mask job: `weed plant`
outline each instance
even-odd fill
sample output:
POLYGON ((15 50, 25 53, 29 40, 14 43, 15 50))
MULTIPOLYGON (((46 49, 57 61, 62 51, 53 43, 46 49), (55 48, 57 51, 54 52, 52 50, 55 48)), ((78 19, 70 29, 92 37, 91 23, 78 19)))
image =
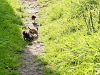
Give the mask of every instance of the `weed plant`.
POLYGON ((41 62, 40 64, 44 66, 45 64, 44 70, 44 74, 47 75, 99 75, 100 73, 100 35, 99 20, 99 16, 100 4, 99 6, 100 1, 98 0, 56 0, 54 3, 54 0, 37 0, 43 3, 47 4, 41 8, 41 12, 39 13, 40 19, 38 20, 41 25, 42 25, 40 29, 41 37, 41 41, 44 42, 45 46, 45 50, 43 54, 41 56, 41 62))

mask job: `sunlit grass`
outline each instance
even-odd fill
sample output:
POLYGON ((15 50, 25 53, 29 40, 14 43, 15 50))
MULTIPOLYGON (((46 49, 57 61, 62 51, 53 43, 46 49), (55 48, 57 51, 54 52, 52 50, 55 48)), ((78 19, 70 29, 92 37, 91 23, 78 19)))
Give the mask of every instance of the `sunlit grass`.
MULTIPOLYGON (((100 69, 100 48, 100 32, 98 26, 99 26, 98 21, 98 8, 92 8, 96 10, 96 11, 91 10, 93 9, 86 11, 88 10, 80 10, 81 6, 82 3, 77 0, 57 0, 56 2, 47 6, 43 6, 42 10, 39 15, 40 16, 39 23, 42 25, 40 30, 41 36, 41 41, 43 41, 45 45, 45 50, 42 56, 41 57, 41 65, 45 65, 44 71, 45 75, 99 75, 100 73, 99 69, 100 69), (88 30, 86 24, 82 15, 82 11, 84 11, 84 13, 86 16, 86 21, 89 22, 89 18, 90 16, 89 12, 91 11, 93 15, 93 19, 94 25, 96 32, 93 33, 92 30, 89 35, 87 32, 88 30)), ((92 4, 92 1, 90 0, 86 0, 85 2, 92 4)), ((46 1, 48 3, 53 0, 46 0, 46 1)), ((45 0, 40 0, 41 2, 45 1, 45 0)))

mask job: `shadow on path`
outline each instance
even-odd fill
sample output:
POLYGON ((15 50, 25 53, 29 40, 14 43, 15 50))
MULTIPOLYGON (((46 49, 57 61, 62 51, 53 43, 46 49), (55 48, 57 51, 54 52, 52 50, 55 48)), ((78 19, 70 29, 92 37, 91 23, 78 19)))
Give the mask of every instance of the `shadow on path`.
POLYGON ((43 75, 42 71, 42 67, 40 67, 38 63, 36 61, 37 58, 36 58, 41 52, 42 54, 42 52, 44 48, 43 43, 35 42, 31 45, 27 45, 25 48, 25 51, 23 55, 23 61, 22 59, 23 63, 23 64, 21 68, 20 69, 20 75, 43 75))
MULTIPOLYGON (((31 42, 28 43, 32 43, 28 45, 25 47, 25 52, 23 54, 23 60, 22 58, 23 64, 20 69, 20 73, 18 74, 23 75, 61 75, 57 72, 59 71, 55 71, 47 67, 46 67, 48 63, 49 62, 46 62, 40 58, 40 57, 43 52, 44 48, 44 44, 40 42, 37 42, 33 41, 33 43, 31 42)), ((39 27, 40 28, 38 24, 39 23, 33 23, 32 19, 31 18, 32 14, 33 14, 38 11, 39 11, 39 7, 36 1, 34 0, 20 0, 23 5, 27 6, 26 10, 25 8, 25 13, 29 14, 31 16, 27 17, 27 19, 24 24, 26 27, 39 27)), ((37 38, 42 38, 40 36, 37 38)))

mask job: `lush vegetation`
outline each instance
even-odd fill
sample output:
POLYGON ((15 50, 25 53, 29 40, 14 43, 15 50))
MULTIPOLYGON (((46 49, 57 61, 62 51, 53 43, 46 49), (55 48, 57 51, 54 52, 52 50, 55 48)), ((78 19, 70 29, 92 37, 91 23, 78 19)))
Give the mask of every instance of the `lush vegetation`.
POLYGON ((20 60, 22 56, 19 54, 22 53, 24 51, 23 48, 25 44, 25 43, 22 38, 21 30, 20 25, 22 25, 22 23, 23 23, 21 19, 22 15, 22 9, 23 7, 19 5, 17 0, 0 0, 0 75, 18 75, 18 71, 17 71, 19 66, 21 65, 21 60, 20 60))
POLYGON ((45 65, 44 70, 44 74, 47 75, 100 75, 100 4, 100 0, 37 0, 42 3, 42 6, 41 11, 39 14, 40 19, 38 20, 41 25, 42 25, 40 31, 41 35, 41 41, 44 42, 45 46, 45 50, 43 54, 41 56, 41 61, 42 61, 41 65, 45 65))

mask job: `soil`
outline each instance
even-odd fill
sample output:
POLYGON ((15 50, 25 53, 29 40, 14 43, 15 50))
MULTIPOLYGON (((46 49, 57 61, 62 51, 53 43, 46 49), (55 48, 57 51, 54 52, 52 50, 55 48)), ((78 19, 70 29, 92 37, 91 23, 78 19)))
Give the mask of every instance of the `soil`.
MULTIPOLYGON (((42 70, 42 69, 39 65, 37 61, 36 63, 36 56, 38 56, 43 52, 44 48, 44 47, 43 43, 35 41, 31 42, 32 44, 27 45, 25 48, 25 50, 23 54, 23 59, 22 60, 23 64, 20 68, 19 71, 19 75, 43 75, 42 70)), ((37 14, 40 10, 39 11, 40 6, 37 2, 36 0, 19 0, 22 5, 26 6, 24 13, 31 15, 28 17, 27 18, 25 22, 24 23, 25 26, 27 27, 31 27, 38 26, 39 27, 38 23, 33 23, 33 21, 31 17, 33 14, 36 15, 37 15, 37 14)))

